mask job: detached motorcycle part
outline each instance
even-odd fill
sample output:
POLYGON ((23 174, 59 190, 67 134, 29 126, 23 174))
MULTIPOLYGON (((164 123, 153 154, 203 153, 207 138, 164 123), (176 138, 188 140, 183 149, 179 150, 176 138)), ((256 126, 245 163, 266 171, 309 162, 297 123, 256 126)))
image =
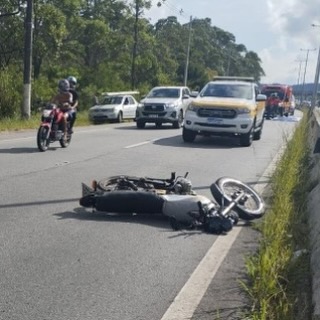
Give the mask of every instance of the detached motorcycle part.
POLYGON ((232 220, 226 217, 218 216, 212 216, 214 217, 209 217, 206 221, 204 225, 204 230, 209 233, 216 234, 226 233, 227 232, 231 230, 233 226, 233 224, 232 220))
POLYGON ((265 211, 265 204, 261 196, 252 188, 246 184, 238 180, 231 178, 227 177, 223 177, 218 179, 215 183, 210 186, 211 193, 220 206, 224 207, 232 203, 242 192, 243 196, 235 205, 233 209, 237 212, 240 218, 244 220, 251 220, 255 219, 260 218, 264 215, 265 211))

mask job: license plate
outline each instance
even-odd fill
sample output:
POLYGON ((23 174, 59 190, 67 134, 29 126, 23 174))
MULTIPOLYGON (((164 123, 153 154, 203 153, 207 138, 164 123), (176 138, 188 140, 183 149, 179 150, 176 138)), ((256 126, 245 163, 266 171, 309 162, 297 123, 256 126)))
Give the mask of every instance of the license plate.
POLYGON ((216 124, 220 124, 223 123, 223 119, 219 118, 208 118, 208 122, 216 124))
POLYGON ((152 118, 157 118, 159 116, 156 114, 150 114, 149 117, 152 118))

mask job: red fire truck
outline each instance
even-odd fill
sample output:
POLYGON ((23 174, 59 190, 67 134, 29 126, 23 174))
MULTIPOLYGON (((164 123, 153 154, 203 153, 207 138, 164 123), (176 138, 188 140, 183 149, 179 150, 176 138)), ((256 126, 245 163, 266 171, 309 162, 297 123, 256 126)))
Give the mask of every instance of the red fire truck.
MULTIPOLYGON (((264 84, 261 89, 261 93, 266 95, 268 99, 272 96, 277 96, 280 101, 279 102, 275 112, 275 115, 279 114, 281 116, 286 115, 284 116, 292 115, 294 114, 295 108, 295 100, 292 87, 290 85, 280 84, 264 84)), ((267 104, 266 108, 268 108, 268 101, 267 99, 267 104)))

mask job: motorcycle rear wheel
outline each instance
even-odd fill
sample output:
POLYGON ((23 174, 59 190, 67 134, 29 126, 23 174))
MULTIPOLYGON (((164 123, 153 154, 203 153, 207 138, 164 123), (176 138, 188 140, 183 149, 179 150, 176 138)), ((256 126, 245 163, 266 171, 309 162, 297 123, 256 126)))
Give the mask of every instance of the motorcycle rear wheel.
POLYGON ((173 184, 172 178, 168 179, 161 179, 146 177, 142 177, 122 175, 117 175, 119 176, 114 176, 101 180, 97 182, 97 189, 103 191, 126 190, 142 191, 153 192, 162 195, 172 191, 172 182, 173 184))
POLYGON ((261 196, 252 188, 246 184, 238 180, 231 178, 227 177, 223 177, 218 179, 215 183, 210 186, 211 193, 220 206, 226 206, 230 204, 236 192, 243 192, 247 198, 247 200, 243 202, 239 203, 235 205, 234 209, 238 214, 241 219, 246 220, 252 220, 260 218, 264 215, 265 211, 265 204, 261 196))
POLYGON ((142 178, 134 176, 120 175, 116 175, 118 176, 114 176, 104 179, 103 179, 97 182, 97 188, 100 190, 104 191, 125 190, 137 190, 139 186, 141 188, 145 188, 145 186, 142 182, 142 178))
POLYGON ((37 135, 37 143, 38 149, 42 152, 46 151, 49 147, 50 141, 48 138, 47 140, 48 132, 49 129, 50 128, 41 126, 42 127, 39 127, 37 135))

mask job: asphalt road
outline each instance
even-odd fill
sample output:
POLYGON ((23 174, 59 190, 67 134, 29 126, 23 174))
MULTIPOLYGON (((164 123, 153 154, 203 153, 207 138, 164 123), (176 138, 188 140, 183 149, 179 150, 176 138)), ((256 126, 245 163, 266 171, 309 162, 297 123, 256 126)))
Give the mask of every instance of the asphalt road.
POLYGON ((140 176, 169 177, 172 171, 182 175, 188 172, 194 188, 200 194, 210 197, 209 185, 221 176, 231 176, 254 186, 269 179, 264 173, 274 158, 278 154, 298 122, 300 113, 295 116, 281 120, 266 121, 262 138, 248 148, 240 147, 236 139, 198 138, 192 145, 182 142, 181 131, 168 126, 160 129, 148 125, 144 130, 137 130, 134 123, 112 124, 77 128, 70 146, 64 150, 56 143, 45 153, 38 152, 36 145, 36 131, 29 131, 0 134, 0 289, 0 320, 119 320, 137 320, 210 319, 214 316, 223 316, 222 310, 235 314, 230 301, 237 310, 243 303, 237 279, 242 272, 244 255, 254 249, 256 235, 250 226, 234 228, 227 236, 216 236, 194 231, 172 231, 165 217, 143 217, 137 216, 117 217, 89 211, 79 207, 78 199, 81 195, 81 183, 118 174, 124 174, 140 176))

